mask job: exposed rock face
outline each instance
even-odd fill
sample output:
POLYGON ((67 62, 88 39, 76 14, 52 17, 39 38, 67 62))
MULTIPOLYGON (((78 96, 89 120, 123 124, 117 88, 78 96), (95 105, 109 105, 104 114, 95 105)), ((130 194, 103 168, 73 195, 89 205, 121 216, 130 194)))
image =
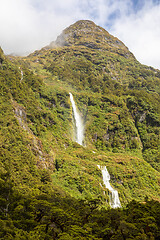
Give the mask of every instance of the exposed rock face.
POLYGON ((146 117, 146 112, 142 112, 144 113, 141 113, 139 117, 139 121, 140 123, 144 121, 146 117))
POLYGON ((21 127, 26 131, 27 131, 30 137, 31 142, 29 147, 31 148, 35 156, 37 156, 37 166, 39 166, 43 168, 50 169, 54 169, 53 157, 48 155, 44 152, 43 151, 43 147, 41 141, 41 140, 36 137, 28 126, 27 121, 27 116, 25 110, 26 109, 15 102, 13 102, 14 110, 15 115, 21 127))
POLYGON ((28 131, 29 133, 30 131, 30 130, 27 125, 26 120, 26 115, 24 107, 21 106, 17 104, 15 104, 15 110, 14 108, 15 115, 20 125, 23 129, 28 131))

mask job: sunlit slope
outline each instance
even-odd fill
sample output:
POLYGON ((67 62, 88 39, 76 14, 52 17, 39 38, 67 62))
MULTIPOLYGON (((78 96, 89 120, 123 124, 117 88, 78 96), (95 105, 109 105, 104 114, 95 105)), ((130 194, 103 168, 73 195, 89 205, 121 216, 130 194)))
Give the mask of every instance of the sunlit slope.
MULTIPOLYGON (((22 134, 30 134, 30 140, 38 145, 37 150, 31 148, 31 152, 35 155, 38 167, 42 168, 51 169, 52 184, 62 191, 76 198, 100 198, 103 204, 109 200, 107 190, 100 186, 102 179, 101 171, 97 169, 97 164, 106 165, 111 176, 111 185, 119 191, 120 199, 123 206, 132 199, 143 201, 146 196, 159 200, 159 152, 160 120, 159 93, 160 71, 140 64, 128 50, 126 46, 120 41, 101 28, 89 21, 79 21, 65 30, 57 40, 48 47, 35 52, 26 58, 12 58, 13 65, 17 72, 15 89, 20 89, 16 94, 11 92, 10 105, 13 109, 17 108, 22 110, 25 120, 16 122, 22 134), (71 91, 85 124, 85 147, 81 147, 73 141, 72 107, 69 96, 71 91), (27 93, 19 98, 20 94, 24 92, 23 84, 28 84, 27 93), (21 81, 21 69, 24 73, 21 81), (25 122, 26 130, 21 122, 25 122), (104 189, 107 195, 102 194, 104 189)), ((8 67, 2 71, 10 71, 8 67)), ((9 92, 12 86, 8 85, 9 92)), ((16 120, 16 114, 12 113, 16 120)))
POLYGON ((63 89, 67 92, 75 92, 75 97, 86 123, 86 141, 88 146, 93 145, 100 149, 115 151, 139 149, 143 154, 143 156, 153 167, 159 171, 159 163, 160 155, 159 151, 160 141, 159 137, 160 133, 159 129, 160 125, 160 99, 159 95, 160 79, 160 71, 139 63, 125 45, 102 28, 89 21, 78 21, 63 31, 59 37, 47 47, 35 52, 23 60, 26 65, 43 78, 45 83, 50 86, 63 89))

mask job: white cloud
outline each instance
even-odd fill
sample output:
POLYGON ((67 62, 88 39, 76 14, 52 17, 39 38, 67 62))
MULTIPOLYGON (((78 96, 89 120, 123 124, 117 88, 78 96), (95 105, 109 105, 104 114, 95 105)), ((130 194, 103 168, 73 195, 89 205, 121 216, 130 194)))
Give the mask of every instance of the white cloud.
POLYGON ((66 27, 71 24, 74 20, 76 12, 71 6, 74 5, 75 0, 69 0, 68 10, 67 8, 65 14, 63 6, 67 7, 65 0, 61 1, 54 1, 48 0, 44 1, 30 0, 4 0, 6 1, 0 0, 0 44, 5 52, 6 54, 13 53, 21 53, 30 52, 34 50, 42 47, 49 43, 56 38, 57 34, 60 34, 64 27, 66 27))
POLYGON ((76 21, 80 19, 89 19, 95 21, 95 23, 100 25, 124 42, 134 54, 138 60, 145 64, 160 68, 160 60, 159 62, 160 50, 159 46, 160 38, 160 30, 159 26, 160 18, 160 5, 156 5, 153 2, 158 0, 143 0, 139 1, 129 0, 61 0, 14 0, 0 0, 0 44, 5 52, 6 54, 11 53, 19 53, 30 52, 40 48, 48 44, 52 41, 56 39, 57 35, 59 35, 63 29, 76 21), (138 2, 142 9, 133 8, 133 2, 138 2))
POLYGON ((151 3, 146 5, 137 13, 134 13, 128 16, 121 16, 121 18, 117 21, 115 23, 113 27, 111 32, 122 40, 129 48, 134 54, 139 61, 144 64, 153 66, 160 69, 160 30, 159 26, 160 18, 160 5, 156 6, 152 4, 151 3))
POLYGON ((35 10, 29 5, 28 4, 26 0, 23 1, 19 0, 14 1, 10 0, 6 0, 1 2, 0 6, 0 35, 1 33, 0 39, 0 43, 6 52, 12 51, 19 52, 28 50, 28 48, 32 48, 32 44, 34 47, 34 41, 36 41, 37 36, 36 29, 37 15, 35 14, 35 10))

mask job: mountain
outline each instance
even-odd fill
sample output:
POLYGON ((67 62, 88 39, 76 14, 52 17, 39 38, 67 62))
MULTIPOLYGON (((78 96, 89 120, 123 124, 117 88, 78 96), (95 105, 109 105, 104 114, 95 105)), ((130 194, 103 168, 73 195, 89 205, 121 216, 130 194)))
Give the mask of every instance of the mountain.
POLYGON ((107 50, 111 52, 113 49, 117 49, 117 54, 119 49, 119 51, 125 51, 122 53, 131 55, 130 54, 126 46, 118 39, 112 36, 104 29, 98 26, 93 22, 88 20, 85 21, 81 20, 83 21, 79 21, 65 29, 57 38, 55 42, 52 42, 48 47, 52 48, 56 46, 62 47, 67 46, 84 46, 89 48, 102 50, 102 49, 107 51, 107 50))
POLYGON ((5 56, 0 48, 1 120, 1 141, 0 182, 1 194, 0 203, 1 226, 0 239, 130 239, 158 239, 160 235, 160 227, 158 221, 160 210, 160 196, 159 192, 160 178, 159 166, 160 162, 160 70, 140 64, 124 44, 118 39, 109 34, 106 30, 87 20, 81 20, 65 29, 56 41, 26 57, 5 56), (85 137, 83 147, 74 141, 75 128, 73 111, 69 93, 72 93, 85 127, 85 137), (96 165, 106 166, 111 178, 110 182, 113 188, 118 191, 122 209, 109 209, 110 191, 104 185, 101 171, 96 165))

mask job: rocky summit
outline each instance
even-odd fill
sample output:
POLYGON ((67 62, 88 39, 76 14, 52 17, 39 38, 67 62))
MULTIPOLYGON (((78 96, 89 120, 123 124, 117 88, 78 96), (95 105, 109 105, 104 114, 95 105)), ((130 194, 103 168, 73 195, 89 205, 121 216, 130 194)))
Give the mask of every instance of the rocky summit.
POLYGON ((104 29, 98 26, 93 22, 88 20, 85 21, 81 20, 70 26, 63 31, 60 36, 58 36, 55 42, 54 41, 55 45, 60 46, 69 46, 73 45, 78 46, 84 46, 95 49, 106 49, 110 50, 114 47, 119 49, 123 49, 127 50, 127 47, 119 40, 111 35, 104 29))
POLYGON ((52 42, 48 46, 34 52, 26 57, 5 56, 0 48, 0 76, 1 94, 0 99, 1 131, 0 150, 1 154, 0 163, 0 239, 62 239, 93 239, 117 239, 153 239, 158 240, 160 236, 159 216, 160 212, 160 106, 160 70, 140 64, 124 44, 105 30, 89 20, 80 20, 67 28, 52 42))
POLYGON ((102 51, 107 51, 116 53, 125 56, 126 58, 133 57, 133 55, 129 52, 127 47, 118 39, 109 34, 106 30, 101 27, 97 26, 94 22, 87 20, 85 21, 81 20, 72 25, 67 28, 57 37, 56 41, 52 42, 49 46, 49 48, 69 46, 84 46, 88 48, 97 50, 102 51))

